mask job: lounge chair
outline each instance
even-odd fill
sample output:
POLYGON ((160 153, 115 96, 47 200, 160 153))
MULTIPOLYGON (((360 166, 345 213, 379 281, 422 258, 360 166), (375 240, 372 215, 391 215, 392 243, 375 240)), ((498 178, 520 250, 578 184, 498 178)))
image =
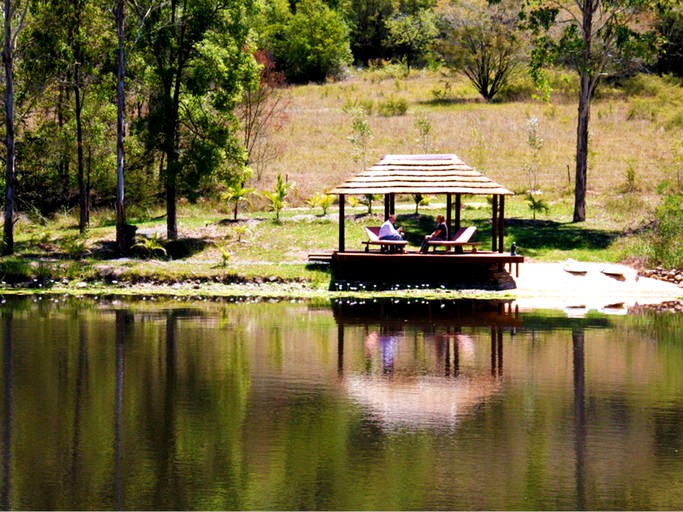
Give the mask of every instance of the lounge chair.
POLYGON ((369 252, 370 245, 376 245, 380 246, 380 252, 403 252, 406 245, 407 245, 407 241, 403 240, 402 241, 396 240, 380 240, 379 235, 380 227, 364 227, 369 240, 361 242, 365 245, 365 252, 369 252))
POLYGON ((470 240, 477 230, 476 226, 468 226, 470 227, 461 228, 457 230, 451 240, 444 240, 432 239, 427 241, 428 247, 434 247, 434 252, 437 246, 443 246, 449 251, 451 247, 455 248, 459 248, 461 252, 463 247, 467 246, 471 247, 471 252, 477 252, 477 246, 482 244, 479 242, 471 242, 470 240))

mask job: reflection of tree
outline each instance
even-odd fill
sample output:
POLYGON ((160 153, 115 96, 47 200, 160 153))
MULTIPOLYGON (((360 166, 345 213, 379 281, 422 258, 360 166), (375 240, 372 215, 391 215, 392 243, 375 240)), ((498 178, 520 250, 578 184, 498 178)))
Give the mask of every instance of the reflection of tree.
POLYGON ((124 505, 122 470, 122 419, 123 397, 124 357, 124 343, 128 334, 127 326, 128 322, 132 320, 132 315, 126 311, 116 310, 115 366, 116 372, 115 383, 114 430, 114 510, 122 510, 124 505))
POLYGON ((179 496, 175 468, 177 444, 176 431, 176 400, 180 397, 176 397, 177 349, 177 334, 178 318, 174 311, 169 311, 166 318, 165 357, 165 384, 163 392, 163 407, 161 439, 158 447, 161 451, 158 469, 154 503, 156 508, 167 508, 184 509, 189 508, 178 502, 179 496))
POLYGON ((585 483, 584 479, 585 467, 586 431, 585 406, 585 386, 584 349, 585 334, 583 330, 572 330, 573 354, 574 407, 574 412, 576 464, 576 481, 577 497, 576 510, 586 510, 585 483))
MULTIPOLYGON (((72 449, 71 460, 71 492, 72 496, 76 496, 81 487, 79 478, 80 472, 82 450, 81 443, 81 427, 83 392, 84 382, 87 376, 88 359, 86 338, 85 333, 85 323, 81 322, 79 326, 79 337, 75 387, 72 449)), ((72 507, 79 508, 76 502, 72 507)))
POLYGON ((13 377, 12 354, 12 312, 8 311, 3 314, 3 355, 4 385, 3 394, 4 398, 3 417, 3 451, 2 455, 3 469, 3 474, 2 489, 0 493, 0 507, 4 510, 10 510, 11 506, 10 496, 11 494, 11 463, 12 423, 13 401, 13 377))

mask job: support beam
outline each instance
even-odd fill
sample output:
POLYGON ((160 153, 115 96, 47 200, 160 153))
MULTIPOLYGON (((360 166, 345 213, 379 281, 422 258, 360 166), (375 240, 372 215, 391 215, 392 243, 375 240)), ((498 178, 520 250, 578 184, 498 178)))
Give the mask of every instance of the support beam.
POLYGON ((455 224, 454 229, 457 230, 461 228, 461 208, 462 210, 461 201, 461 194, 456 194, 455 211, 455 224))
POLYGON ((497 253, 498 247, 498 200, 499 196, 497 195, 493 195, 492 208, 492 251, 497 253))
POLYGON ((454 232, 452 226, 452 194, 446 194, 446 223, 448 230, 449 238, 454 232))
POLYGON ((340 193, 339 198, 339 252, 345 252, 345 231, 344 227, 345 209, 345 195, 340 193))
POLYGON ((505 223, 505 216, 504 212, 505 208, 505 196, 500 194, 499 203, 500 201, 499 214, 499 226, 498 230, 499 240, 498 247, 499 245, 499 254, 505 251, 504 245, 505 223))
POLYGON ((390 212, 390 194, 385 194, 384 197, 384 220, 387 220, 389 216, 390 212))

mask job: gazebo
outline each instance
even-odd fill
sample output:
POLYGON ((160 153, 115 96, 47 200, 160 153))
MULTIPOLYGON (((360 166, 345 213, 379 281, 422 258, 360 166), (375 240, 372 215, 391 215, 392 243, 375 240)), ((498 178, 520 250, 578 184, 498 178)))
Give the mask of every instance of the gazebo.
MULTIPOLYGON (((476 267, 478 271, 484 267, 502 272, 505 263, 518 265, 524 258, 513 254, 503 254, 505 227, 504 218, 505 196, 512 195, 511 191, 473 169, 454 154, 417 154, 413 155, 386 155, 376 164, 352 177, 333 189, 330 193, 339 195, 339 248, 332 255, 332 263, 338 276, 351 278, 368 279, 376 276, 380 279, 392 273, 405 272, 415 275, 439 268, 452 274, 455 270, 456 263, 460 268, 457 272, 461 275, 476 267), (348 195, 380 194, 384 196, 384 218, 395 212, 395 198, 400 194, 446 195, 446 221, 451 233, 461 227, 461 203, 463 195, 492 196, 492 250, 461 254, 448 253, 423 255, 419 253, 393 254, 363 253, 359 251, 346 251, 344 198, 348 195)), ((482 272, 475 272, 480 278, 482 272)))
POLYGON ((492 251, 503 252, 504 226, 504 206, 505 196, 514 194, 507 189, 468 166, 454 154, 423 154, 421 155, 386 155, 376 164, 364 171, 357 174, 332 190, 331 194, 339 194, 339 252, 345 252, 344 207, 345 195, 384 194, 385 219, 395 211, 395 196, 401 194, 446 195, 446 210, 447 216, 446 220, 450 233, 460 228, 461 199, 463 195, 480 195, 493 197, 492 214, 492 251), (453 199, 455 203, 455 219, 452 218, 453 199))

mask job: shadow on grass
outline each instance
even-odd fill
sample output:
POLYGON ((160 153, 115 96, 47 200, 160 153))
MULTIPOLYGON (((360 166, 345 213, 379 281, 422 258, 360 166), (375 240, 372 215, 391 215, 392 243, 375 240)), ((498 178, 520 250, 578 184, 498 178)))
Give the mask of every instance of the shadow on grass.
MULTIPOLYGON (((506 240, 515 241, 520 251, 526 251, 537 252, 547 250, 574 250, 581 249, 598 250, 607 249, 618 238, 624 235, 624 232, 588 228, 578 223, 563 223, 547 220, 517 219, 506 219, 505 232, 506 240)), ((425 235, 431 233, 436 225, 435 216, 425 215, 408 214, 397 216, 396 226, 402 226, 406 234, 406 239, 413 245, 420 245, 425 235)), ((481 242, 490 248, 491 236, 491 221, 488 219, 464 220, 463 225, 473 225, 478 228, 473 240, 481 242)), ((504 249, 509 252, 509 246, 504 249)))
MULTIPOLYGON (((588 249, 595 250, 607 249, 618 237, 623 236, 623 232, 588 228, 581 224, 575 223, 563 223, 547 220, 515 219, 507 219, 505 237, 511 241, 515 241, 521 251, 566 250, 588 249)), ((485 228, 478 226, 490 239, 491 233, 490 221, 485 228)))

